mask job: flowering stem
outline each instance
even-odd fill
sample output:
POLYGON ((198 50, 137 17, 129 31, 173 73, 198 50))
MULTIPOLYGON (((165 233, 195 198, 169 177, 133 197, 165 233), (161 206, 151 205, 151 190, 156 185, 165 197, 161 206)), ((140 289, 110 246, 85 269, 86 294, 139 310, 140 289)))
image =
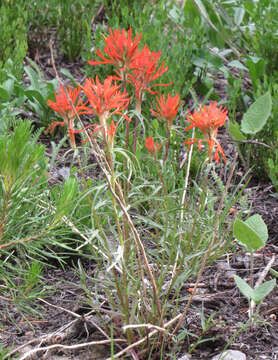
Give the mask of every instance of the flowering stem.
MULTIPOLYGON (((120 290, 119 284, 117 283, 118 293, 123 295, 121 300, 122 306, 124 312, 126 324, 129 324, 130 318, 129 310, 128 289, 128 283, 126 269, 126 261, 128 258, 128 252, 126 248, 126 240, 125 242, 122 235, 126 233, 122 229, 120 222, 119 216, 118 215, 117 202, 114 196, 112 196, 112 200, 117 229, 119 242, 121 248, 123 248, 123 253, 124 255, 122 261, 122 276, 123 286, 122 284, 123 294, 120 290)), ((111 187, 115 193, 116 191, 116 181, 114 167, 113 156, 112 151, 112 147, 109 141, 106 143, 107 147, 106 155, 110 169, 109 167, 110 177, 110 181, 111 187)), ((132 330, 128 328, 127 332, 128 342, 131 343, 132 339, 132 330)))
MULTIPOLYGON (((115 182, 117 189, 117 193, 113 188, 110 177, 100 160, 99 156, 96 156, 96 159, 107 181, 109 189, 112 195, 115 199, 119 205, 124 215, 131 232, 135 241, 138 252, 138 259, 141 255, 145 264, 147 273, 151 281, 153 291, 154 301, 155 302, 161 326, 163 326, 163 322, 161 306, 159 299, 157 285, 150 266, 145 250, 144 246, 140 238, 140 236, 134 225, 128 212, 126 208, 124 200, 122 194, 118 189, 119 185, 115 182)), ((96 148, 96 146, 92 146, 92 150, 96 148)), ((142 277, 142 282, 144 280, 142 277)), ((143 271, 143 269, 139 272, 143 271)), ((97 155, 97 153, 94 154, 97 155)))
MULTIPOLYGON (((165 208, 165 227, 163 231, 164 235, 168 233, 168 229, 169 209, 169 204, 167 188, 164 181, 162 173, 160 169, 160 165, 156 157, 156 155, 154 155, 154 162, 156 166, 157 172, 158 173, 162 188, 165 198, 164 204, 165 208)), ((161 274, 159 282, 160 282, 161 286, 162 286, 163 281, 165 272, 162 271, 161 274)), ((161 264, 165 264, 165 261, 166 251, 163 251, 161 264)), ((166 249, 166 236, 164 236, 163 239, 163 249, 166 249)), ((158 213, 160 212, 160 208, 158 207, 158 213)))
POLYGON ((216 215, 216 217, 210 244, 203 258, 202 264, 198 274, 197 279, 192 292, 187 302, 186 306, 182 315, 179 319, 178 323, 175 328, 173 332, 174 335, 180 328, 191 304, 202 275, 209 255, 212 249, 215 242, 216 236, 219 229, 219 225, 220 217, 225 198, 225 197, 230 186, 231 180, 235 170, 237 158, 238 157, 237 153, 236 155, 233 162, 231 171, 225 187, 224 191, 220 200, 216 215))
POLYGON ((254 285, 254 254, 252 248, 250 251, 250 285, 253 289, 254 285))
MULTIPOLYGON (((129 121, 126 121, 126 126, 125 141, 125 145, 127 152, 129 149, 129 131, 130 127, 129 125, 129 121)), ((126 72, 123 72, 122 76, 123 78, 123 90, 126 91, 126 72)), ((127 163, 125 159, 125 168, 127 165, 127 163)))
POLYGON ((140 94, 139 98, 136 98, 136 111, 138 115, 136 119, 134 135, 133 150, 134 156, 136 153, 137 144, 138 130, 139 120, 138 116, 142 115, 141 114, 142 96, 142 94, 140 94))
MULTIPOLYGON (((182 241, 182 224, 184 220, 184 212, 186 204, 186 196, 189 178, 190 172, 191 162, 193 150, 193 147, 190 147, 189 151, 187 167, 186 175, 184 184, 184 188, 182 196, 181 205, 180 219, 179 228, 180 226, 179 234, 180 232, 179 239, 178 249, 177 252, 175 262, 173 269, 171 281, 167 295, 169 295, 169 294, 176 279, 179 275, 181 271, 182 267, 182 265, 181 265, 177 272, 177 269, 179 253, 180 253, 180 249, 182 241)), ((195 134, 195 128, 193 128, 192 131, 192 138, 194 138, 195 134)), ((182 264, 185 256, 186 252, 183 253, 181 264, 182 264)))
POLYGON ((165 152, 163 162, 164 165, 166 161, 167 161, 169 152, 169 149, 171 137, 171 132, 168 126, 169 125, 166 125, 167 135, 168 140, 167 140, 165 152))
POLYGON ((74 119, 72 118, 71 117, 68 121, 68 129, 70 140, 71 147, 74 149, 76 149, 76 144, 74 132, 74 119))

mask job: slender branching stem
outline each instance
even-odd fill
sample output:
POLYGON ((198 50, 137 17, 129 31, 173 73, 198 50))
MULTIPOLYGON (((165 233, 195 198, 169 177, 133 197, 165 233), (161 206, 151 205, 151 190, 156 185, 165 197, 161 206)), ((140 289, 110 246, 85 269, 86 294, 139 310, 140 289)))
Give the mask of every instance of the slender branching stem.
POLYGON ((224 191, 220 200, 216 215, 216 217, 214 227, 210 244, 203 258, 202 264, 198 274, 196 282, 192 292, 188 300, 185 308, 183 313, 178 322, 178 323, 173 331, 173 334, 177 333, 177 332, 180 328, 187 314, 197 288, 204 270, 208 257, 214 245, 218 230, 219 230, 219 222, 223 205, 224 203, 227 192, 230 186, 231 180, 235 170, 238 154, 235 155, 231 171, 225 187, 224 191))
MULTIPOLYGON (((169 289, 171 291, 173 285, 176 279, 179 274, 179 271, 177 274, 177 268, 179 255, 179 251, 181 246, 181 243, 183 238, 183 234, 182 230, 183 226, 182 226, 184 219, 184 212, 186 204, 186 196, 189 180, 190 171, 192 156, 193 150, 193 146, 191 146, 189 150, 187 166, 186 174, 185 178, 183 194, 182 193, 181 208, 179 226, 179 242, 174 265, 170 284, 169 289)), ((193 128, 192 131, 192 136, 190 137, 194 138, 195 134, 195 128, 193 128)), ((182 264, 180 268, 181 270, 182 266, 182 264)))
POLYGON ((253 289, 254 287, 254 253, 252 249, 250 249, 250 285, 253 289))
POLYGON ((133 150, 134 155, 136 154, 137 144, 138 132, 139 120, 138 116, 141 116, 142 97, 142 93, 138 99, 136 97, 136 109, 137 115, 135 125, 134 135, 133 150))
POLYGON ((171 132, 170 128, 167 123, 166 125, 167 137, 167 141, 166 145, 165 152, 163 160, 163 163, 164 165, 167 160, 169 155, 169 150, 171 139, 171 132))

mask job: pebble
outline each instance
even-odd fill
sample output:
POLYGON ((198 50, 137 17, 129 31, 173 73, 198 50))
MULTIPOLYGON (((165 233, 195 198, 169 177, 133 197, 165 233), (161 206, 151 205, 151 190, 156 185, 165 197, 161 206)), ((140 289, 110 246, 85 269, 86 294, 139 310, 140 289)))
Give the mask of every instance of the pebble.
POLYGON ((243 353, 239 351, 233 350, 228 350, 213 357, 211 360, 246 360, 246 355, 243 353))
POLYGON ((191 356, 186 354, 183 355, 183 356, 177 359, 178 360, 190 360, 191 358, 191 356))

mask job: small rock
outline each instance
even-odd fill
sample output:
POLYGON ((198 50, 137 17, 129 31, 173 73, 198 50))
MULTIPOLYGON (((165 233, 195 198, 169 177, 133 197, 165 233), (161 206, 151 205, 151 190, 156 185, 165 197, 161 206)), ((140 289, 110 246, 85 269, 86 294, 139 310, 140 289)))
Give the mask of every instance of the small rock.
POLYGON ((63 168, 59 168, 58 171, 58 176, 62 177, 65 180, 69 179, 70 175, 70 168, 66 167, 61 167, 63 168))
POLYGON ((243 353, 239 351, 233 350, 228 350, 213 357, 212 360, 246 360, 246 355, 243 353))
POLYGON ((190 360, 191 358, 191 356, 186 354, 183 355, 183 356, 177 359, 178 360, 190 360))

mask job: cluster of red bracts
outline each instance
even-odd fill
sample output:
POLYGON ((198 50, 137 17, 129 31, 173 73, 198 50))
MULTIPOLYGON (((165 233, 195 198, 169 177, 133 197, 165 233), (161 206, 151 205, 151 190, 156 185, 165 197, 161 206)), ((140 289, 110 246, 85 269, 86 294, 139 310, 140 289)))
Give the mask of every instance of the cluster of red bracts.
MULTIPOLYGON (((117 76, 111 76, 105 79, 102 84, 98 77, 85 80, 85 84, 73 89, 69 87, 65 88, 61 85, 55 96, 56 102, 48 100, 47 104, 62 116, 64 122, 54 122, 49 129, 51 133, 57 125, 67 126, 70 139, 71 146, 76 148, 75 134, 85 129, 75 130, 75 118, 82 114, 95 114, 99 120, 99 124, 89 125, 92 129, 91 134, 102 131, 107 140, 113 145, 117 125, 112 120, 108 123, 113 114, 118 114, 131 121, 123 111, 127 109, 131 99, 126 91, 121 89, 116 80, 129 82, 135 89, 136 109, 141 107, 143 93, 158 94, 158 90, 154 92, 153 87, 167 86, 171 84, 153 83, 169 69, 164 62, 159 66, 161 52, 152 52, 146 45, 139 51, 139 46, 142 35, 136 33, 132 40, 132 30, 119 29, 113 30, 109 28, 110 35, 105 38, 105 45, 103 53, 99 50, 95 52, 101 60, 88 62, 93 66, 101 64, 109 64, 114 66, 117 76), (85 103, 80 95, 81 90, 86 97, 85 103)), ((225 162, 226 160, 223 150, 216 138, 219 127, 225 123, 228 111, 219 107, 215 101, 208 106, 201 107, 192 114, 188 113, 187 119, 191 124, 185 130, 195 127, 199 128, 205 139, 188 139, 184 141, 189 147, 197 142, 200 150, 202 140, 208 141, 208 157, 211 161, 213 152, 215 160, 219 161, 219 152, 225 162)), ((179 94, 172 96, 168 93, 167 98, 163 95, 157 96, 156 110, 151 109, 152 115, 165 121, 168 135, 181 103, 179 94)), ((151 136, 145 140, 145 148, 156 157, 161 147, 151 136)))

